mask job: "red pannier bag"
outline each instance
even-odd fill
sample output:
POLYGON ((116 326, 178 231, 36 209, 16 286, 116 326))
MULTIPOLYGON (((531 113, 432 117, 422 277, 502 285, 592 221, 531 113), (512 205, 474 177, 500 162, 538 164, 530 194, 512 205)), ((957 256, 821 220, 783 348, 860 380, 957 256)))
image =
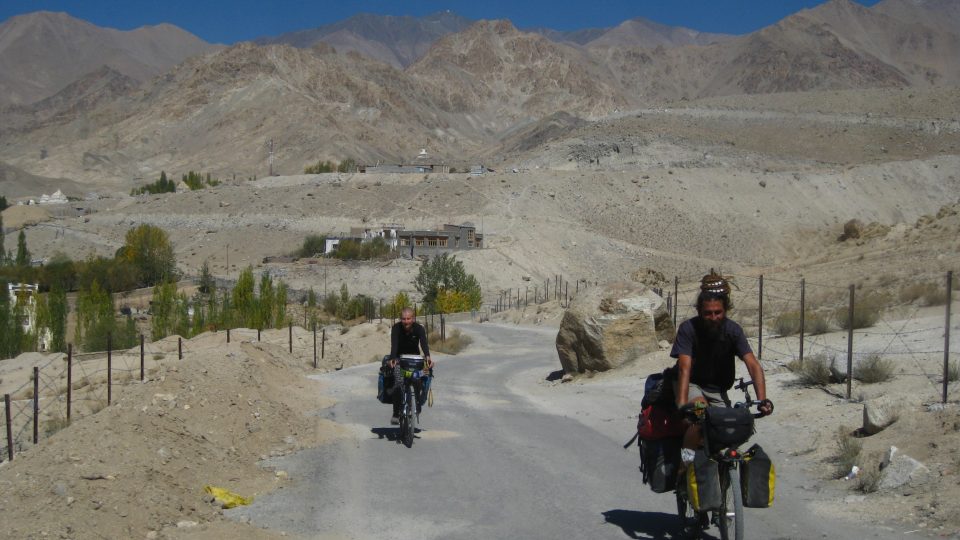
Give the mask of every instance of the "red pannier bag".
POLYGON ((664 407, 655 405, 649 405, 643 408, 639 416, 637 428, 639 438, 646 440, 656 440, 668 438, 682 437, 686 430, 686 426, 681 417, 675 414, 674 411, 664 407))

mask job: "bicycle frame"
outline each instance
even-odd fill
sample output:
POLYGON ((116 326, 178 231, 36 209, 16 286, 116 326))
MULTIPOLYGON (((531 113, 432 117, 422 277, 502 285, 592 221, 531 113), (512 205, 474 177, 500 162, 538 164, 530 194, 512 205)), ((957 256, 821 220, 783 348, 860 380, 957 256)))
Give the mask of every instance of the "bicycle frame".
MULTIPOLYGON (((709 456, 718 463, 720 485, 722 501, 720 510, 698 512, 694 511, 687 495, 685 478, 679 476, 676 494, 678 510, 685 531, 695 533, 698 538, 701 531, 711 523, 720 529, 721 540, 742 540, 745 529, 739 471, 743 458, 737 446, 725 448, 712 448, 706 430, 702 429, 704 440, 704 448, 709 456)), ((734 407, 758 407, 762 403, 753 400, 748 389, 754 383, 740 379, 734 388, 744 392, 744 401, 736 403, 734 407)), ((686 408, 686 415, 692 422, 703 426, 705 407, 686 408)), ((763 415, 756 412, 755 418, 763 415)))

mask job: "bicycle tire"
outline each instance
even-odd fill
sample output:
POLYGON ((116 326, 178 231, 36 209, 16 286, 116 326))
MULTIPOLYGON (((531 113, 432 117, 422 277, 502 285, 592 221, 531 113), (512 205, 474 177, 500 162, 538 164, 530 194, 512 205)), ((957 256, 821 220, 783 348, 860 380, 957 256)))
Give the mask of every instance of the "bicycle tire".
POLYGON ((403 427, 402 432, 404 444, 409 448, 412 448, 414 436, 415 410, 414 399, 414 395, 412 386, 408 385, 405 390, 405 395, 403 413, 403 427))
POLYGON ((724 468, 723 479, 723 501, 720 509, 717 514, 717 525, 720 531, 721 540, 744 540, 744 517, 739 472, 736 468, 728 466, 724 468))

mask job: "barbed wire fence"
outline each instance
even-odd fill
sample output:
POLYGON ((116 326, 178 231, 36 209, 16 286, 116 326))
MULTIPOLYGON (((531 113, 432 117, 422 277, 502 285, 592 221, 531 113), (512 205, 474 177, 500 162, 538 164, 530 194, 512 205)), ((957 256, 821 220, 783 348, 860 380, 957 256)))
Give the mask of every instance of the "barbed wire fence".
MULTIPOLYGON (((17 453, 27 450, 79 418, 96 413, 114 403, 129 388, 157 381, 156 375, 162 368, 187 359, 202 359, 214 347, 220 348, 231 343, 251 342, 281 345, 294 362, 317 370, 323 360, 333 369, 341 369, 352 351, 341 343, 332 351, 329 346, 336 340, 327 333, 340 325, 303 327, 288 323, 286 327, 269 329, 227 328, 201 334, 190 340, 175 335, 150 342, 141 333, 139 344, 129 349, 74 353, 72 344, 68 346, 68 352, 48 354, 33 366, 29 380, 4 393, 2 417, 5 427, 0 444, 0 462, 12 460, 17 453)), ((446 316, 442 314, 427 314, 425 324, 445 337, 446 316)), ((367 320, 385 323, 391 320, 371 311, 367 320)))

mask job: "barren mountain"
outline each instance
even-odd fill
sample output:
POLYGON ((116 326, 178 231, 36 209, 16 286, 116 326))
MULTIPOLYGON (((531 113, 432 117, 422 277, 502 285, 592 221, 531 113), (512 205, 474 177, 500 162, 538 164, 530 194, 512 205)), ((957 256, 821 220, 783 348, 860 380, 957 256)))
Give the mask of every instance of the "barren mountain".
POLYGON ((549 40, 538 34, 520 32, 508 21, 480 21, 464 32, 445 37, 437 42, 425 57, 409 68, 411 75, 435 82, 439 91, 444 93, 444 109, 452 112, 473 114, 481 113, 493 129, 502 129, 519 119, 535 118, 559 111, 567 111, 586 116, 603 115, 619 107, 627 106, 630 102, 604 67, 598 65, 584 52, 549 40))
POLYGON ((653 48, 660 46, 669 47, 688 45, 707 45, 712 43, 724 41, 733 37, 732 35, 700 32, 688 28, 667 26, 642 18, 635 18, 626 21, 583 44, 590 48, 615 46, 617 47, 653 48))
POLYGON ((165 71, 190 56, 211 50, 213 46, 175 26, 164 24, 127 31, 101 28, 63 13, 36 12, 30 14, 13 17, 0 24, 0 105, 30 103, 49 97, 77 79, 106 66, 137 81, 143 81, 165 71))
POLYGON ((355 51, 369 58, 381 61, 399 68, 406 67, 422 57, 434 42, 445 35, 465 30, 473 22, 448 11, 443 11, 420 18, 408 16, 384 16, 369 14, 359 14, 337 23, 256 40, 257 44, 285 44, 301 48, 308 48, 320 42, 333 46, 340 52, 355 51))

